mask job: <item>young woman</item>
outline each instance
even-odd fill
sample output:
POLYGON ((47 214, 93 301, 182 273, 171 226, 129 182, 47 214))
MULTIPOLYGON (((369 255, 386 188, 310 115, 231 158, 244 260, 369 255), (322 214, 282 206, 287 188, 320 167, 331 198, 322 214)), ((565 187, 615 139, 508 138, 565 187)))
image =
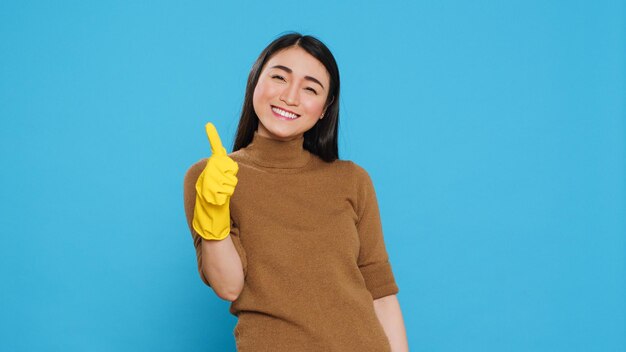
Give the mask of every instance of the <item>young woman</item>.
POLYGON ((334 57, 324 44, 312 36, 290 33, 275 40, 264 49, 254 64, 249 75, 241 116, 232 153, 227 154, 213 125, 206 124, 213 155, 196 163, 186 173, 184 183, 185 211, 194 242, 200 276, 222 299, 232 301, 230 312, 239 318, 234 333, 238 351, 342 351, 408 351, 405 329, 397 297, 398 290, 385 247, 375 191, 368 173, 354 162, 338 159, 337 133, 339 122, 339 72, 334 57))

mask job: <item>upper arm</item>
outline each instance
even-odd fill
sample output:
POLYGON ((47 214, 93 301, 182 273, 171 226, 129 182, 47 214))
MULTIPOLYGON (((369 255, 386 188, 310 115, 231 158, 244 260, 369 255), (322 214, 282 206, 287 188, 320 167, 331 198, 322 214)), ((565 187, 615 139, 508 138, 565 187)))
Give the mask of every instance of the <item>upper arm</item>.
POLYGON ((357 230, 359 235, 360 245, 360 249, 358 259, 358 265, 368 289, 372 295, 373 299, 395 294, 399 291, 395 281, 385 244, 384 239, 377 198, 373 183, 369 175, 363 168, 357 166, 357 175, 358 193, 357 197, 358 209, 358 217, 357 230))
POLYGON ((196 193, 195 184, 206 164, 206 158, 196 163, 189 168, 184 176, 183 189, 184 207, 187 223, 190 230, 196 254, 198 268, 199 274, 202 280, 206 285, 211 286, 203 271, 201 249, 202 239, 193 228, 192 224, 194 212, 196 193))
POLYGON ((183 188, 184 208, 188 225, 191 231, 193 231, 192 223, 195 203, 196 191, 195 186, 196 182, 203 170, 206 164, 206 160, 201 160, 196 163, 189 168, 185 174, 183 184, 183 188))

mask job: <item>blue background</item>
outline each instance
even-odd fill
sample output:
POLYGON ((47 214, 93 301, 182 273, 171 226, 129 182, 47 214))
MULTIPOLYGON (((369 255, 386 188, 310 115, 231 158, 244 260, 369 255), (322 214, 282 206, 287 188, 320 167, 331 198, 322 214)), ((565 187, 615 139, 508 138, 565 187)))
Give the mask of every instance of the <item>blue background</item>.
POLYGON ((353 160, 368 170, 377 190, 386 242, 400 291, 399 296, 411 351, 626 351, 626 7, 623 1, 443 1, 370 3, 320 1, 200 2, 109 1, 91 4, 83 1, 3 1, 0 5, 0 141, 1 145, 0 350, 8 351, 234 351, 232 330, 237 319, 228 312, 229 302, 220 300, 199 278, 190 234, 184 219, 182 185, 185 170, 210 152, 203 125, 213 120, 230 152, 250 66, 267 43, 288 29, 315 35, 328 45, 338 60, 342 77, 340 158, 353 160))

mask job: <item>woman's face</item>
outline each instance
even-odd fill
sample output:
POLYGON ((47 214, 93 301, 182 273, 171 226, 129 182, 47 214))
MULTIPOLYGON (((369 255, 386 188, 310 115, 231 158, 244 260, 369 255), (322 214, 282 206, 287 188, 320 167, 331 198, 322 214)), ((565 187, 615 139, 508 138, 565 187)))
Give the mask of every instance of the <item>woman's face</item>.
POLYGON ((325 104, 328 94, 330 78, 328 73, 323 64, 303 49, 297 46, 293 46, 282 50, 276 53, 268 60, 263 68, 253 94, 253 107, 259 119, 258 133, 263 136, 279 140, 287 141, 301 136, 315 125, 325 110, 325 104))

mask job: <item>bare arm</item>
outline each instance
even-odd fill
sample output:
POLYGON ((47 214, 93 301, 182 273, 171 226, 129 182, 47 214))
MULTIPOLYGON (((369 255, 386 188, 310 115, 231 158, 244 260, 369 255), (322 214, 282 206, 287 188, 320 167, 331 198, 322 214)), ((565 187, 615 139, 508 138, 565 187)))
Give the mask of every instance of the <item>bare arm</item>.
POLYGON ((197 234, 191 225, 194 211, 196 193, 195 184, 200 174, 206 165, 206 161, 204 160, 193 165, 187 172, 184 179, 184 204, 187 221, 191 232, 197 256, 198 269, 203 282, 211 287, 220 298, 230 301, 234 301, 240 295, 244 282, 244 275, 242 262, 230 235, 222 240, 205 240, 197 234))
POLYGON ((201 261, 201 269, 213 289, 220 298, 230 301, 235 301, 243 288, 244 278, 242 263, 233 243, 230 235, 223 240, 209 240, 201 239, 201 256, 204 260, 201 261))
POLYGON ((396 295, 394 294, 377 299, 373 301, 376 314, 390 342, 392 352, 408 352, 408 343, 404 324, 399 302, 396 295))

